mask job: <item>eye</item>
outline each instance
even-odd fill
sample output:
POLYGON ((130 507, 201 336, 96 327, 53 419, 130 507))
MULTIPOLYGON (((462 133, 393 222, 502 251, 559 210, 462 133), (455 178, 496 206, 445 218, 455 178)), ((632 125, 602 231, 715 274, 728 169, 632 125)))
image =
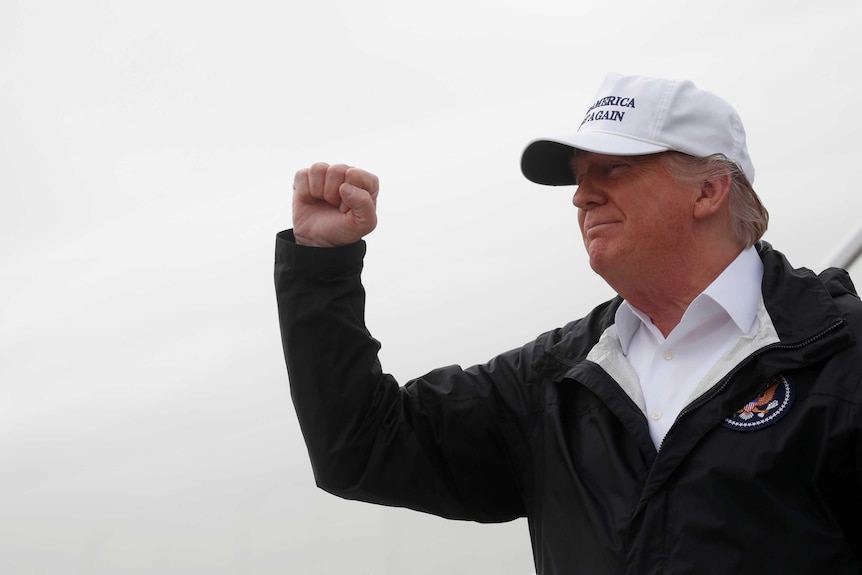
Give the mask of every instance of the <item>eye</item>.
POLYGON ((617 173, 623 170, 629 166, 629 164, 625 162, 611 162, 606 167, 606 172, 609 176, 617 173))

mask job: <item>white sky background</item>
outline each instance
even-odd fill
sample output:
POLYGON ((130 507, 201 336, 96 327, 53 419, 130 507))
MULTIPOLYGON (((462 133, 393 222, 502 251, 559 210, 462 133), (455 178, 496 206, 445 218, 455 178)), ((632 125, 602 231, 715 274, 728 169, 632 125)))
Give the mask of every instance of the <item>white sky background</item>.
POLYGON ((486 527, 336 499, 315 488, 287 389, 272 286, 274 233, 290 226, 289 195, 294 171, 319 160, 363 166, 381 176, 380 226, 370 238, 366 270, 369 329, 383 342, 383 366, 403 381, 443 364, 474 364, 581 315, 611 293, 584 262, 570 189, 540 189, 519 175, 520 152, 528 140, 578 123, 606 71, 689 78, 734 103, 746 124, 758 189, 773 217, 768 239, 797 265, 815 266, 859 225, 862 201, 858 188, 862 6, 857 2, 652 1, 464 0, 415 3, 402 0, 228 3, 181 0, 143 2, 5 0, 0 6, 0 568, 3 574, 532 573, 526 522, 486 527))

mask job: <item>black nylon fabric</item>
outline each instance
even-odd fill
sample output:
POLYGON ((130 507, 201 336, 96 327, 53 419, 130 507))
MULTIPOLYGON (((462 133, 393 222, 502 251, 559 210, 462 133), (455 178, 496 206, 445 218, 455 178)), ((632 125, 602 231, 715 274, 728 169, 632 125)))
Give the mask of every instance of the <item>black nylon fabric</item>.
POLYGON ((445 366, 400 386, 377 361, 378 343, 365 328, 361 272, 365 243, 325 250, 296 246, 289 231, 277 236, 275 278, 281 328, 293 399, 319 486, 342 497, 410 508, 454 519, 499 523, 523 516, 528 518, 537 572, 541 575, 571 574, 782 573, 861 573, 862 566, 862 306, 845 271, 829 270, 818 276, 807 270, 793 270, 782 255, 763 242, 758 246, 765 270, 762 297, 781 341, 756 352, 679 416, 658 453, 650 440, 646 418, 604 370, 584 358, 611 322, 620 298, 604 303, 586 316, 476 367, 445 366), (722 425, 724 420, 758 395, 779 375, 789 381, 796 398, 781 419, 766 427, 741 432, 722 425))

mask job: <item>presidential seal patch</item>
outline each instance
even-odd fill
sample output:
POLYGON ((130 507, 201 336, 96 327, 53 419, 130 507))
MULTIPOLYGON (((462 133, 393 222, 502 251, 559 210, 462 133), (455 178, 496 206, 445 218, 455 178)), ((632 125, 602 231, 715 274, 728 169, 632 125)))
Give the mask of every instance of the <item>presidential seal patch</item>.
POLYGON ((773 379, 765 391, 724 420, 723 425, 730 429, 742 431, 754 430, 769 426, 777 421, 787 413, 793 402, 794 396, 794 388, 784 376, 780 375, 773 379))

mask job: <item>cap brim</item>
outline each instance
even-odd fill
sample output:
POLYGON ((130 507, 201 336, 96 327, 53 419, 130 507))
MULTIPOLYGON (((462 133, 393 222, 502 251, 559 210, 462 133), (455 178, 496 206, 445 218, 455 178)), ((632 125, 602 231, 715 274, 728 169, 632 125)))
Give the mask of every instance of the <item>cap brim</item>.
POLYGON ((574 151, 579 150, 611 155, 643 155, 657 153, 669 150, 670 148, 613 133, 591 131, 578 133, 571 137, 542 139, 531 142, 524 150, 521 160, 521 170, 526 178, 538 184, 557 186, 564 185, 572 185, 576 183, 571 167, 571 158, 574 151))
POLYGON ((539 184, 556 186, 567 185, 574 185, 575 181, 571 166, 571 160, 574 150, 572 146, 551 140, 536 140, 527 145, 522 155, 521 162, 521 171, 527 179, 539 184))

